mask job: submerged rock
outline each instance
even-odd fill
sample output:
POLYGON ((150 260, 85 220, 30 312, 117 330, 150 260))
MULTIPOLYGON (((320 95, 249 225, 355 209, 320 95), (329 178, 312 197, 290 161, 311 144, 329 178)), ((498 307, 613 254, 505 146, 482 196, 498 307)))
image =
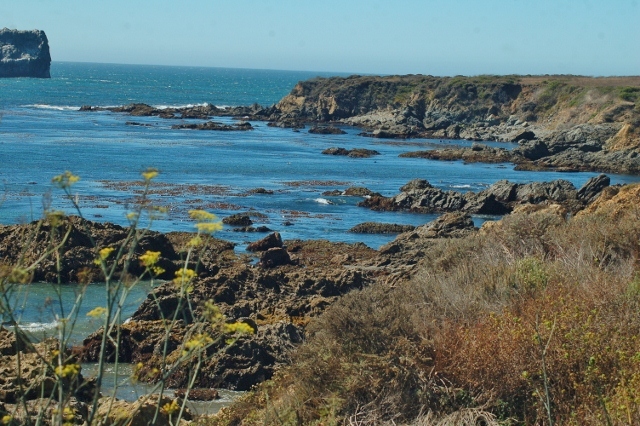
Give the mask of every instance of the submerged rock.
POLYGON ((310 128, 308 132, 312 134, 325 134, 323 135, 332 134, 337 135, 346 134, 346 132, 341 129, 331 126, 312 126, 314 127, 310 128))
POLYGON ((327 155, 331 155, 348 156, 354 158, 366 158, 377 155, 381 155, 378 151, 374 150, 359 148, 348 150, 344 148, 338 147, 333 147, 325 149, 321 153, 327 155))
POLYGON ((50 67, 51 59, 48 40, 44 32, 39 30, 25 31, 12 30, 5 28, 0 31, 0 78, 13 77, 21 77, 50 78, 50 67))
POLYGON ((228 125, 212 121, 208 121, 208 122, 196 124, 194 123, 183 124, 179 124, 171 126, 172 129, 189 129, 200 130, 223 131, 242 131, 253 130, 253 126, 248 122, 241 122, 237 124, 232 125, 228 125))

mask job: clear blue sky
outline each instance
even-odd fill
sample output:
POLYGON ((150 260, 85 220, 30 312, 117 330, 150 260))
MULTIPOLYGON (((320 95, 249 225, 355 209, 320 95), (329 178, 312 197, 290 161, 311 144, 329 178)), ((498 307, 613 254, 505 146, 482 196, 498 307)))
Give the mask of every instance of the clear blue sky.
POLYGON ((387 74, 413 73, 438 75, 525 74, 640 75, 640 0, 398 0, 394 1, 328 0, 315 1, 297 0, 183 0, 1 0, 0 5, 0 27, 44 30, 49 37, 53 60, 70 61, 254 68, 387 74))

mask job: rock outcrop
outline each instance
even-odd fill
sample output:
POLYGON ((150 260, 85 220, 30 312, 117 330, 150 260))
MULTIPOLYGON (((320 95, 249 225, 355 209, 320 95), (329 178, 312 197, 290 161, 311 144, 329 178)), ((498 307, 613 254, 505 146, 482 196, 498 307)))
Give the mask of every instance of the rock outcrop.
POLYGON ((50 67, 51 59, 48 40, 44 32, 40 30, 26 31, 19 31, 5 28, 0 31, 0 78, 11 77, 21 77, 50 78, 50 67))
POLYGON ((518 184, 503 180, 497 182, 479 193, 469 192, 446 191, 435 187, 425 180, 421 179, 412 180, 401 188, 401 193, 393 197, 372 196, 357 204, 378 211, 406 211, 426 213, 464 212, 474 214, 502 215, 511 212, 517 205, 549 203, 560 204, 569 211, 574 213, 582 209, 596 198, 604 188, 608 187, 611 181, 605 174, 589 179, 581 189, 577 190, 572 183, 565 180, 557 180, 549 182, 535 182, 524 184, 518 184))

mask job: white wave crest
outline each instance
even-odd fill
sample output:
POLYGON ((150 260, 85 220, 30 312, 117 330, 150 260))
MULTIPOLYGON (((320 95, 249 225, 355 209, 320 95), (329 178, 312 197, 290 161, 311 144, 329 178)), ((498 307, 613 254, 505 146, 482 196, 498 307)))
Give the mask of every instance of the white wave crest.
POLYGON ((318 198, 314 199, 314 201, 320 204, 331 205, 335 204, 331 201, 327 199, 323 198, 318 198))
MULTIPOLYGON (((39 322, 23 323, 19 323, 19 329, 23 331, 34 333, 47 331, 55 329, 58 325, 58 322, 54 321, 52 322, 39 322)), ((14 329, 16 326, 8 325, 5 327, 9 328, 14 329)))
MULTIPOLYGON (((212 104, 206 102, 204 103, 194 104, 172 105, 152 105, 154 108, 159 109, 177 109, 188 108, 201 107, 205 107, 212 104)), ((217 108, 226 108, 226 106, 220 106, 216 105, 217 108)))
POLYGON ((45 109, 63 111, 77 111, 81 108, 80 107, 74 106, 62 106, 43 104, 32 104, 28 105, 24 105, 30 108, 45 109))

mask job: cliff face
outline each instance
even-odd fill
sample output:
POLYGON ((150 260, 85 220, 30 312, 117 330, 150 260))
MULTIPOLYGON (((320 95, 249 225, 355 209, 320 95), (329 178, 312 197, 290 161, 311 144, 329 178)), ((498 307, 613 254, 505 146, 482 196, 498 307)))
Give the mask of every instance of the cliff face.
POLYGON ((361 126, 388 136, 408 137, 415 136, 515 141, 525 128, 532 130, 538 139, 562 139, 581 138, 574 133, 591 133, 600 145, 614 150, 640 147, 640 77, 597 78, 566 76, 523 77, 519 76, 439 77, 410 75, 385 77, 359 76, 344 78, 315 79, 299 83, 277 106, 285 117, 319 121, 340 121, 361 126))
POLYGON ((25 31, 12 30, 5 28, 0 31, 0 77, 23 77, 50 78, 50 67, 51 59, 47 37, 44 32, 39 30, 25 31))

